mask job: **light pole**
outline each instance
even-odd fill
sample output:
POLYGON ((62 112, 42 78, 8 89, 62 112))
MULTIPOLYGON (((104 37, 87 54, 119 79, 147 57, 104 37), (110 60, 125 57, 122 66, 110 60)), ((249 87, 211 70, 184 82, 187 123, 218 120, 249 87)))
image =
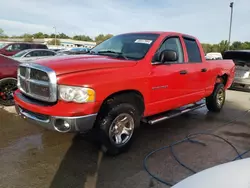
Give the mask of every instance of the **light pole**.
POLYGON ((232 24, 233 12, 233 8, 234 2, 231 2, 230 5, 231 11, 230 22, 229 33, 228 46, 228 51, 230 49, 230 45, 231 35, 232 24))
POLYGON ((55 26, 53 27, 55 30, 55 47, 56 45, 56 27, 55 26))

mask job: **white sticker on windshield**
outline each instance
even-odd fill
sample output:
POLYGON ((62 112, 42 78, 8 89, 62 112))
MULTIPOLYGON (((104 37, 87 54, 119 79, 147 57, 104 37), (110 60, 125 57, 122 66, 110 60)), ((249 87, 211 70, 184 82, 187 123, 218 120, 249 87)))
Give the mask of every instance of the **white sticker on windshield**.
POLYGON ((151 44, 152 42, 152 40, 138 39, 134 42, 137 43, 151 44))

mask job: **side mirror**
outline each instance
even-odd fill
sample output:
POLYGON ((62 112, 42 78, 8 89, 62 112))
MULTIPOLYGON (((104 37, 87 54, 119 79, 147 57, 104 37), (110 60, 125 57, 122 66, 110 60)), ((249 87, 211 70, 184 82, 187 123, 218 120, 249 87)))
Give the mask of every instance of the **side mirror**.
POLYGON ((162 63, 174 62, 178 60, 178 53, 177 55, 176 51, 172 50, 165 50, 161 52, 159 57, 159 61, 162 63))
POLYGON ((24 57, 31 57, 31 55, 29 54, 24 57))

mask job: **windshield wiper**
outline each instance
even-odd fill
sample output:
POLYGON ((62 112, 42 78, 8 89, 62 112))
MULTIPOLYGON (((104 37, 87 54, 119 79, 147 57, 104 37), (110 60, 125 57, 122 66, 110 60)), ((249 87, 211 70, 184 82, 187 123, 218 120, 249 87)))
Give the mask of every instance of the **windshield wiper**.
POLYGON ((128 60, 128 59, 123 53, 119 52, 111 51, 112 50, 107 50, 105 51, 99 51, 96 53, 101 54, 107 54, 105 53, 115 54, 117 58, 122 58, 128 60))

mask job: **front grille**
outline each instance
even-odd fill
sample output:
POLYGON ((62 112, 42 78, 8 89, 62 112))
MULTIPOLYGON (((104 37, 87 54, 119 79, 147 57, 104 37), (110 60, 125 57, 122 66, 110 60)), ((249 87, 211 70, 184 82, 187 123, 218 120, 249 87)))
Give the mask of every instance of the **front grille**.
POLYGON ((49 82, 49 78, 46 72, 40 71, 41 70, 31 69, 30 74, 30 78, 36 80, 42 81, 49 82))
POLYGON ((39 95, 45 97, 49 97, 50 95, 50 90, 49 86, 37 85, 39 84, 34 83, 30 83, 30 92, 36 95, 39 95))
POLYGON ((20 71, 20 75, 25 77, 26 73, 26 68, 25 67, 21 67, 19 69, 20 71))
POLYGON ((21 92, 30 97, 39 100, 50 102, 56 102, 57 98, 57 93, 56 76, 55 72, 49 68, 36 64, 31 64, 33 63, 29 64, 21 64, 18 70, 18 86, 21 91, 21 92))

